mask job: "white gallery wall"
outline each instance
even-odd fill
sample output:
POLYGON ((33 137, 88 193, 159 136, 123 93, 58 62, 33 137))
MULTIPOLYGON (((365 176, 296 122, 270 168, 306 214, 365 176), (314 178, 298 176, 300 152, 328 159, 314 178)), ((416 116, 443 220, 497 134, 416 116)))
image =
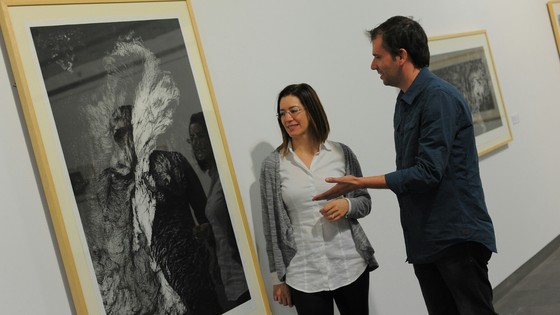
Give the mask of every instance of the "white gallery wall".
MULTIPOLYGON (((495 287, 560 233, 560 206, 558 157, 560 153, 560 103, 557 98, 560 85, 560 58, 556 48, 545 0, 397 1, 375 1, 357 0, 345 2, 330 0, 238 1, 193 0, 192 4, 245 209, 260 260, 268 296, 271 295, 261 222, 258 172, 262 159, 282 141, 275 117, 276 94, 287 84, 307 82, 316 89, 324 104, 331 124, 331 139, 346 143, 356 152, 365 175, 383 174, 394 169, 394 151, 392 131, 392 117, 397 90, 383 85, 376 73, 370 70, 371 46, 364 32, 396 14, 412 16, 422 23, 429 37, 483 29, 487 31, 506 109, 510 117, 514 140, 506 146, 481 157, 480 167, 489 211, 494 221, 499 253, 491 258, 489 275, 495 287)), ((4 41, 0 39, 0 203, 0 314, 73 314, 72 304, 32 151, 13 81, 4 41)), ((406 263, 397 202, 392 192, 370 190, 374 201, 372 213, 361 221, 376 250, 381 267, 371 274, 370 314, 426 314, 420 291, 410 265, 406 263)), ((295 314, 295 310, 270 303, 274 314, 295 314)))

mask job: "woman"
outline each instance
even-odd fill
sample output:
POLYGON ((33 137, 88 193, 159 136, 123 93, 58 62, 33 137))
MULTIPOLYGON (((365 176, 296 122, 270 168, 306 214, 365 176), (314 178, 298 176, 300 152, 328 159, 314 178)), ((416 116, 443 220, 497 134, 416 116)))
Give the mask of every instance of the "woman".
POLYGON ((317 202, 311 200, 314 195, 330 187, 323 179, 334 174, 362 176, 359 164, 354 154, 346 145, 326 140, 330 130, 326 114, 316 93, 307 83, 286 86, 278 96, 277 111, 278 121, 283 139, 282 144, 266 158, 261 167, 260 185, 263 210, 263 223, 270 269, 277 277, 273 289, 273 299, 284 305, 295 305, 298 314, 334 314, 333 299, 342 315, 368 315, 369 272, 378 267, 372 247, 357 220, 369 214, 371 207, 371 199, 366 189, 351 192, 346 198, 317 202))

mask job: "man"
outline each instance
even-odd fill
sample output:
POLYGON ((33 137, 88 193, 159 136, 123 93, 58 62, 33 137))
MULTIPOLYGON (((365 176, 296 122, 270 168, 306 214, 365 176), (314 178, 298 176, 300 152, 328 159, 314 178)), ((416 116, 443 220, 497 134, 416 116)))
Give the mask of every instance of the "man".
POLYGON ((496 247, 493 225, 486 208, 479 171, 473 124, 468 104, 457 89, 428 70, 430 56, 426 34, 418 23, 407 17, 395 16, 368 32, 372 43, 373 53, 372 70, 376 70, 384 84, 400 88, 394 115, 394 136, 396 152, 396 171, 381 176, 326 178, 327 182, 336 183, 331 189, 312 198, 316 200, 333 198, 359 188, 390 188, 397 196, 399 202, 408 262, 413 264, 429 314, 434 315, 470 314, 475 315, 495 314, 492 303, 492 288, 489 282, 487 264, 496 247))

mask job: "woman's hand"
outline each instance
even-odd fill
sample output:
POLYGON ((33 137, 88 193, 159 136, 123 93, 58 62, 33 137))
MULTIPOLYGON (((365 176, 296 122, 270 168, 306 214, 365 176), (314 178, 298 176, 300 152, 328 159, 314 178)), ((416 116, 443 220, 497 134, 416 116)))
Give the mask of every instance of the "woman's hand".
POLYGON ((332 222, 336 221, 344 217, 349 210, 349 204, 347 198, 338 198, 340 199, 335 199, 326 204, 323 208, 320 209, 321 214, 328 220, 332 222))
POLYGON ((273 296, 274 300, 283 305, 286 306, 293 307, 290 290, 287 284, 283 283, 280 284, 274 285, 273 286, 273 296))

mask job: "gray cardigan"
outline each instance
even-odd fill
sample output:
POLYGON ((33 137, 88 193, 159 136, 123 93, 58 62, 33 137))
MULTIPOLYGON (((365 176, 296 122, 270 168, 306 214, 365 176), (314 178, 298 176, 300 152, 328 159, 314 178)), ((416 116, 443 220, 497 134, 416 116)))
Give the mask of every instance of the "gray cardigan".
MULTIPOLYGON (((286 269, 297 251, 293 233, 293 228, 282 198, 279 172, 280 156, 279 150, 275 150, 264 160, 261 167, 260 183, 263 225, 270 270, 270 272, 276 271, 279 281, 285 281, 286 269)), ((362 218, 369 214, 371 209, 371 199, 367 189, 360 189, 349 193, 346 197, 351 200, 352 210, 348 215, 351 231, 357 250, 366 262, 368 271, 376 269, 378 264, 374 256, 374 250, 357 219, 362 218)), ((331 142, 335 145, 340 145, 344 152, 346 175, 362 176, 361 169, 356 157, 349 147, 341 143, 331 142)))

